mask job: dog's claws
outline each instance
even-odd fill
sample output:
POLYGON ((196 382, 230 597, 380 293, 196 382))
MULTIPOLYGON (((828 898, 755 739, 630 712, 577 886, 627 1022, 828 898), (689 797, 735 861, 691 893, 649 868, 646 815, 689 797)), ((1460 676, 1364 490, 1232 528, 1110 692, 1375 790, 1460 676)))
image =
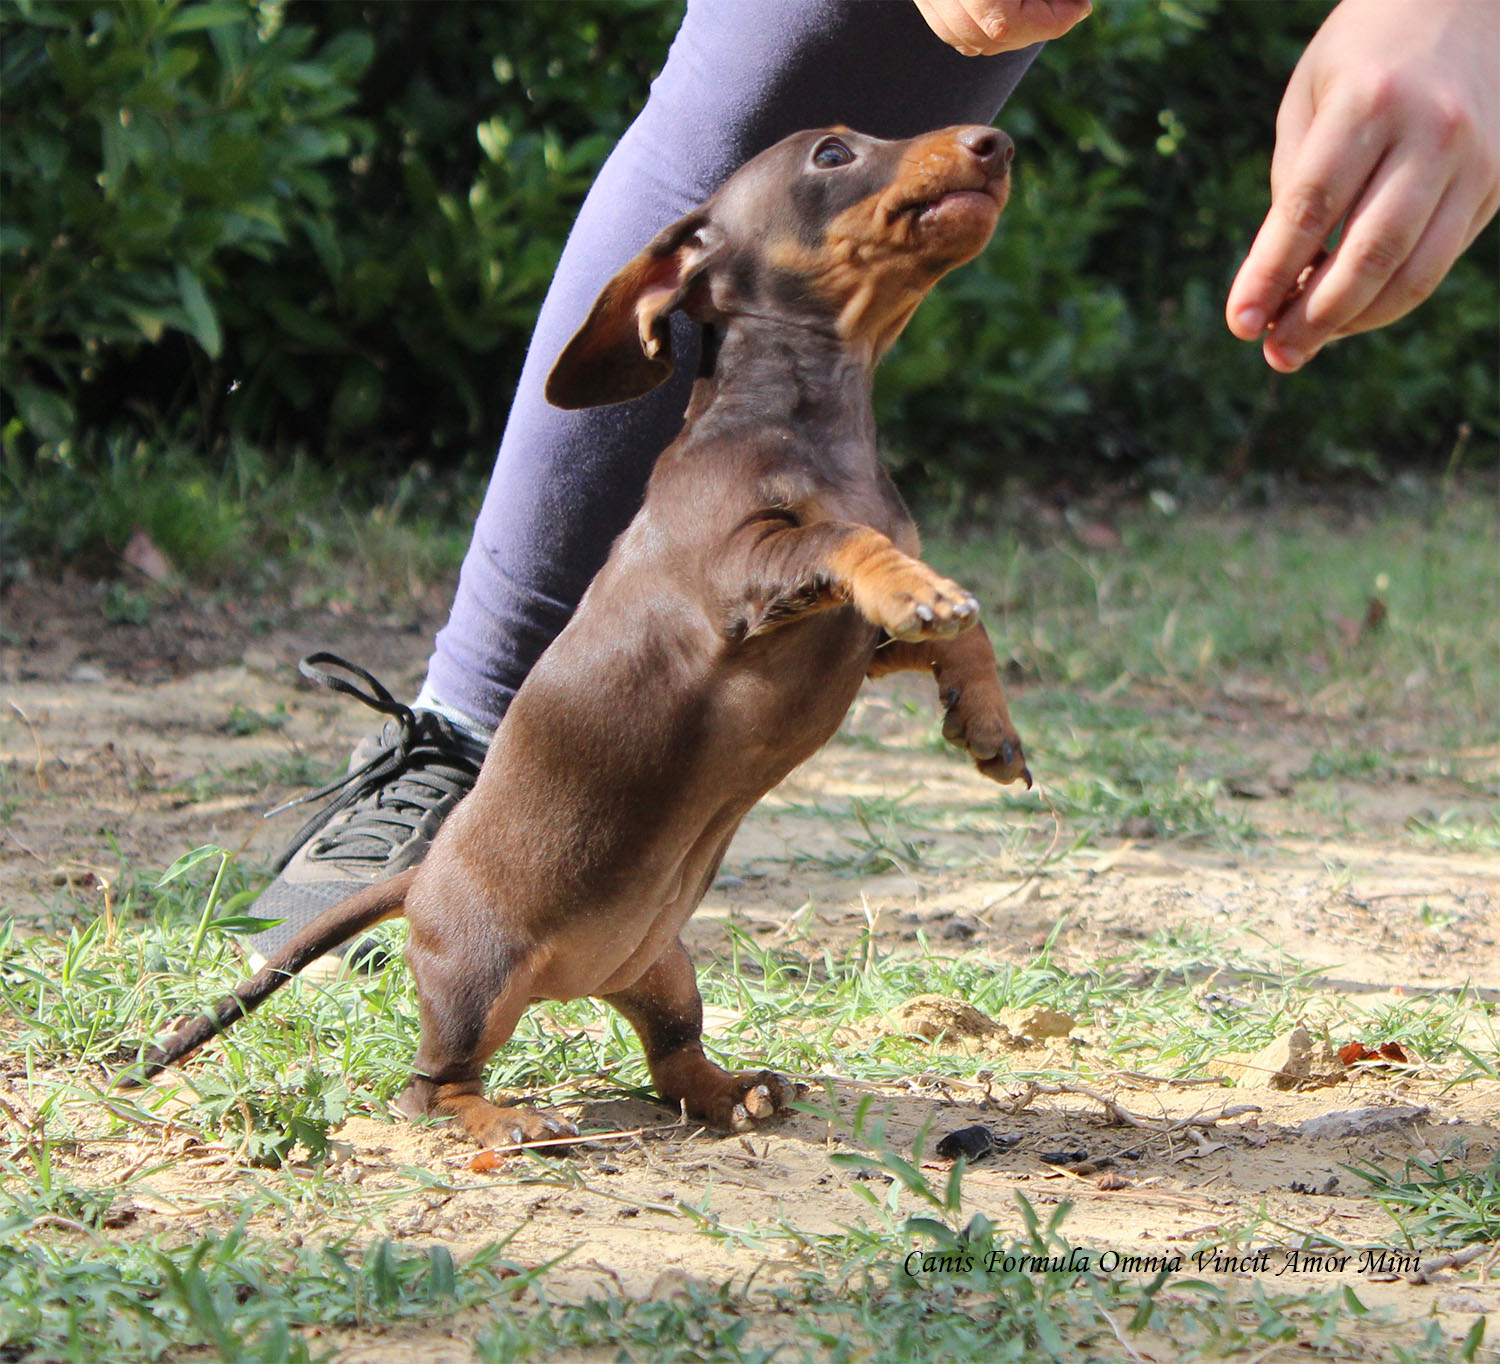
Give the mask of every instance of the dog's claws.
POLYGON ((945 640, 955 636, 971 626, 977 620, 980 608, 977 598, 945 579, 936 579, 915 585, 911 590, 899 594, 898 620, 884 627, 895 640, 910 642, 945 640))
POLYGON ((757 1086, 745 1096, 743 1108, 752 1118, 764 1118, 775 1112, 775 1106, 767 1087, 763 1084, 757 1086))

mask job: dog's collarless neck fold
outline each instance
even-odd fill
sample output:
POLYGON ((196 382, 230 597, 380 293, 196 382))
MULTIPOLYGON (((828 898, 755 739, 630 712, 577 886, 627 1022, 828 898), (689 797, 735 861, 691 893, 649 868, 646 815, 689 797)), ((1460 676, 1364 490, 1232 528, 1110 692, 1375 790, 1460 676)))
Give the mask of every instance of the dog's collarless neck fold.
POLYGON ((685 419, 691 425, 744 420, 760 427, 780 422, 809 435, 826 425, 841 444, 853 437, 873 447, 872 364, 849 351, 830 326, 738 313, 722 321, 703 325, 700 365, 685 419))

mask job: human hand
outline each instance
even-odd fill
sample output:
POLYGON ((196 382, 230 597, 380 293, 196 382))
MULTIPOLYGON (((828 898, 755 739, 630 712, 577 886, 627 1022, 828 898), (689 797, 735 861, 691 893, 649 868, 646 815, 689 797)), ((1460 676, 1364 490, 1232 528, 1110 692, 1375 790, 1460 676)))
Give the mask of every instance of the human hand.
POLYGON ((992 55, 1025 47, 1062 36, 1092 11, 1092 0, 914 0, 930 29, 941 39, 965 56, 992 55))
POLYGON ((1270 210, 1229 292, 1226 314, 1230 330, 1243 340, 1263 339, 1263 354, 1273 369, 1293 373, 1330 340, 1383 326, 1407 313, 1429 296, 1500 206, 1500 1, 1485 0, 1343 0, 1318 31, 1294 70, 1278 114, 1272 166, 1270 210), (1325 244, 1342 221, 1340 240, 1330 251, 1325 244))

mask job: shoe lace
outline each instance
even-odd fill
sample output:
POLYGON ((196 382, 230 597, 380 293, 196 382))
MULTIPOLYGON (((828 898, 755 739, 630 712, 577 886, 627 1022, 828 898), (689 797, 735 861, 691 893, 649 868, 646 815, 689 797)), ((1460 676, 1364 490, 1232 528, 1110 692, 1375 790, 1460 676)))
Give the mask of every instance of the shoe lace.
POLYGON ((372 674, 335 654, 318 651, 299 661, 301 674, 324 688, 352 697, 390 718, 369 757, 329 784, 278 805, 266 813, 268 817, 295 806, 340 793, 302 826, 273 870, 279 873, 292 856, 335 816, 347 810, 350 815, 306 850, 309 860, 367 861, 385 863, 417 833, 419 825, 435 810, 451 807, 472 787, 482 759, 482 746, 442 717, 430 712, 417 712, 397 700, 372 674), (369 692, 327 671, 322 665, 337 667, 363 680, 369 692))

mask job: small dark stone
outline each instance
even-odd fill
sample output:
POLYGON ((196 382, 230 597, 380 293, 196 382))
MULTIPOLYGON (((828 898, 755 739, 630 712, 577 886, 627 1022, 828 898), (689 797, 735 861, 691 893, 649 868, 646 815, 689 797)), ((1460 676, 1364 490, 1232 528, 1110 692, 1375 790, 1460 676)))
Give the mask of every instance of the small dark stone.
POLYGON ((942 1159, 955 1159, 962 1156, 971 1161, 983 1158, 993 1150, 994 1143, 989 1130, 981 1125, 973 1125, 950 1133, 941 1139, 936 1146, 936 1155, 942 1159))
POLYGON ((1037 1151, 1037 1157, 1045 1163, 1056 1165, 1070 1165, 1085 1161, 1088 1157, 1088 1152, 1086 1148, 1080 1146, 1072 1148, 1061 1148, 1048 1151, 1037 1151))
POLYGON ((1088 1175, 1097 1174, 1110 1168, 1114 1165, 1114 1158, 1107 1156, 1096 1159, 1079 1161, 1071 1166, 1072 1173, 1079 1175, 1088 1175))
POLYGON ((972 1162, 987 1156, 1001 1145, 989 1128, 982 1125, 974 1125, 950 1132, 937 1143, 934 1153, 941 1159, 957 1159, 960 1155, 972 1162))
POLYGON ((1296 1180, 1291 1182, 1290 1191, 1305 1195, 1324 1196, 1332 1194, 1337 1188, 1340 1182, 1338 1175, 1333 1175, 1321 1184, 1296 1180))

